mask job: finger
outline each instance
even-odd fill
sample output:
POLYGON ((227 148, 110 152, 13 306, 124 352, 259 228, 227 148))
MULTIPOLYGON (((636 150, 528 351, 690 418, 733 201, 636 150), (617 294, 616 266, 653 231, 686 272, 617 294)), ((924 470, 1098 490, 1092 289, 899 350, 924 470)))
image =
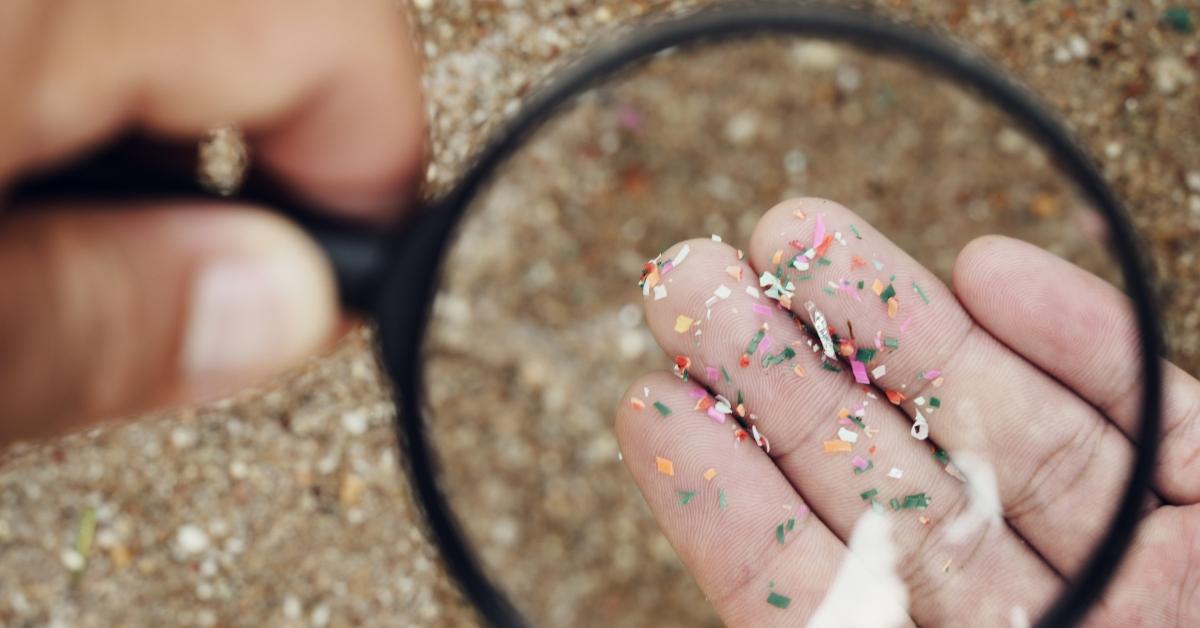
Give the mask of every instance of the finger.
POLYGON ((786 270, 796 289, 791 308, 806 317, 810 316, 800 304, 810 300, 847 337, 852 324, 856 337, 851 346, 868 346, 879 351, 862 369, 911 416, 928 425, 929 437, 950 452, 972 451, 996 465, 998 494, 1009 522, 1060 572, 1072 574, 1104 530, 1122 488, 1132 452, 1127 440, 1092 407, 977 327, 945 286, 919 264, 846 208, 818 198, 787 201, 768 212, 756 227, 749 256, 754 264, 768 268, 777 250, 804 255, 823 226, 829 242, 823 256, 814 254, 808 270, 786 270))
POLYGON ((732 410, 727 417, 717 405, 703 410, 710 422, 744 420, 783 473, 823 521, 842 539, 849 539, 865 509, 876 508, 892 514, 895 545, 901 556, 899 573, 911 593, 911 616, 923 625, 961 622, 967 615, 1006 619, 1013 604, 1038 611, 1058 585, 1057 576, 994 515, 973 525, 962 484, 944 470, 928 445, 911 439, 908 419, 869 387, 860 386, 835 362, 823 366, 820 352, 785 312, 756 286, 758 274, 727 245, 707 240, 692 240, 669 248, 658 260, 662 267, 645 302, 647 324, 661 347, 686 366, 690 377, 731 401, 732 410))
POLYGON ((13 73, 0 112, 0 179, 53 162, 112 136, 124 127, 137 126, 171 136, 194 138, 219 124, 241 125, 253 138, 256 159, 283 177, 314 202, 361 216, 379 217, 395 209, 418 182, 423 145, 423 119, 418 87, 416 54, 406 21, 393 3, 377 0, 342 3, 284 0, 150 3, 128 0, 100 4, 79 0, 52 3, 18 0, 11 19, 0 25, 12 55, 0 59, 0 73, 13 73))
POLYGON ((667 373, 653 373, 633 383, 617 411, 616 430, 623 458, 668 540, 727 626, 799 626, 817 609, 830 585, 846 547, 808 509, 767 456, 751 444, 736 444, 727 425, 718 425, 693 408, 696 402, 689 390, 696 388, 667 373), (785 543, 780 545, 772 532, 782 524, 785 543))
MULTIPOLYGON (((995 337, 1088 400, 1131 437, 1137 432, 1141 398, 1140 339, 1127 297, 1105 281, 1033 245, 998 235, 975 239, 958 256, 953 275, 956 294, 975 320, 995 337)), ((1164 497, 1171 501, 1191 503, 1200 499, 1200 382, 1164 359, 1163 364, 1163 434, 1156 483, 1164 497)))
POLYGON ((328 341, 337 324, 337 305, 331 272, 322 254, 294 227, 273 215, 250 208, 198 205, 50 211, 10 216, 0 223, 0 276, 4 277, 5 297, 0 304, 0 413, 7 421, 0 432, 0 442, 59 432, 95 420, 223 393, 296 362, 328 341))

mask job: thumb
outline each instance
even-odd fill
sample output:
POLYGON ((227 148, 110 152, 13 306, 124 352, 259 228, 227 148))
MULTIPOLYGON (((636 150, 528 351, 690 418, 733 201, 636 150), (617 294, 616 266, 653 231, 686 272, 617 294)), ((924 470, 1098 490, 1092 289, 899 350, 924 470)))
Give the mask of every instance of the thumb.
POLYGON ((0 443, 64 431, 101 419, 218 395, 295 363, 330 340, 339 320, 332 272, 320 251, 295 227, 277 216, 251 208, 202 204, 157 205, 124 208, 33 210, 0 219, 0 283, 6 290, 0 305, 0 443))

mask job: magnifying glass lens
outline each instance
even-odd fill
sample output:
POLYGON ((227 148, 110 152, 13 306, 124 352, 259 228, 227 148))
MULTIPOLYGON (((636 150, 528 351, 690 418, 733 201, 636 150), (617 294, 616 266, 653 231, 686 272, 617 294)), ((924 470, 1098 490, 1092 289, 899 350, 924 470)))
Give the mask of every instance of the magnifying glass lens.
POLYGON ((509 160, 472 204, 445 260, 423 352, 429 427, 448 498, 489 575, 536 625, 716 625, 720 623, 846 625, 1019 625, 1037 619, 1095 546, 1114 511, 1134 456, 1123 425, 1097 411, 1070 367, 1096 350, 1078 343, 1087 312, 1106 306, 1100 281, 1121 285, 1104 221, 1031 138, 994 105, 927 68, 847 45, 797 37, 759 37, 676 48, 602 82, 559 111, 509 160))

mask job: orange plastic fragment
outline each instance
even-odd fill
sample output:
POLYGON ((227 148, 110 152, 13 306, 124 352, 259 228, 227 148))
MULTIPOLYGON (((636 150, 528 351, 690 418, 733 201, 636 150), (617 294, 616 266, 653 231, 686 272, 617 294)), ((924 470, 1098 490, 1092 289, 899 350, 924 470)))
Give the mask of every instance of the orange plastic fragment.
POLYGON ((674 470, 673 463, 671 460, 660 457, 656 457, 656 466, 659 473, 670 476, 674 476, 674 470))
POLYGON ((887 390, 886 395, 889 401, 895 405, 898 405, 906 399, 906 396, 902 393, 898 391, 894 390, 887 390))
POLYGON ((704 472, 703 476, 706 481, 711 481, 717 474, 717 472, 714 468, 710 468, 704 472))
POLYGON ((631 397, 630 402, 631 407, 635 410, 640 411, 645 408, 645 403, 640 399, 635 397, 631 397))
POLYGON ((834 238, 832 234, 827 234, 822 242, 817 246, 815 251, 816 257, 820 257, 824 256, 827 250, 833 241, 834 238))
POLYGON ((895 318, 897 314, 899 309, 899 305, 898 301, 894 296, 888 300, 887 305, 888 318, 895 318))
POLYGON ((834 440, 832 441, 824 441, 823 444, 824 451, 827 453, 840 453, 853 451, 851 443, 839 440, 834 440))

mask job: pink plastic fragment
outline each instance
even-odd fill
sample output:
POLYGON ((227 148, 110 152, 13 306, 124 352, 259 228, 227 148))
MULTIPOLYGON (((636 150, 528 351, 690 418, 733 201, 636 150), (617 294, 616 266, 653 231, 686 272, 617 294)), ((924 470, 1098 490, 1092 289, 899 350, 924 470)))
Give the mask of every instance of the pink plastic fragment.
POLYGON ((816 248, 823 242, 826 234, 826 229, 823 214, 818 214, 814 233, 813 247, 816 248))
POLYGON ((768 348, 771 344, 771 336, 765 334, 758 346, 757 353, 759 354, 768 353, 768 348))
POLYGON ((932 369, 924 373, 924 378, 931 381, 937 379, 941 374, 940 369, 932 369))
POLYGON ((851 462, 853 466, 861 470, 865 470, 869 467, 869 463, 865 458, 856 455, 852 458, 851 462))
POLYGON ((707 411, 708 416, 718 423, 723 424, 726 419, 726 415, 718 411, 717 411, 715 407, 709 407, 707 411))
POLYGON ((912 322, 912 316, 910 316, 901 324, 900 329, 901 332, 906 332, 911 324, 912 322))
POLYGON ((753 306, 753 312, 757 315, 761 316, 765 318, 770 316, 771 311, 770 307, 764 304, 760 303, 755 303, 753 306))
POLYGON ((716 381, 718 376, 718 372, 716 368, 711 366, 706 367, 706 372, 707 378, 711 381, 716 381))
POLYGON ((858 360, 851 360, 851 366, 856 382, 862 384, 870 384, 866 369, 865 364, 858 360))
POLYGON ((698 387, 694 387, 689 390, 689 394, 690 398, 694 399, 698 399, 703 398, 707 394, 704 389, 698 387))

